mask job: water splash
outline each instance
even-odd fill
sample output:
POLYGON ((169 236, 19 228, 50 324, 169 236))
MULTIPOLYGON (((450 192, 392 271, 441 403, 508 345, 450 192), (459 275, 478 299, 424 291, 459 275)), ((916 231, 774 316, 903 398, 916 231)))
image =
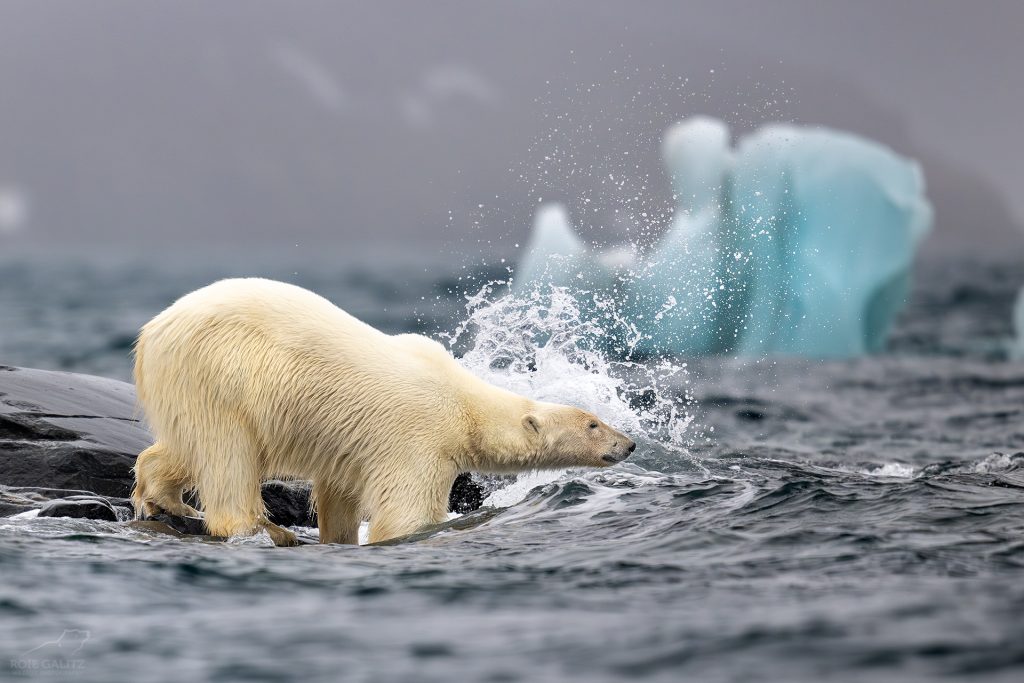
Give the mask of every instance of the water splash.
POLYGON ((612 345, 635 345, 640 337, 633 322, 620 315, 614 301, 599 292, 551 286, 496 297, 495 290, 507 283, 491 281, 476 293, 466 296, 466 317, 450 335, 441 335, 450 347, 465 349, 459 361, 473 373, 498 386, 538 400, 570 404, 591 411, 616 428, 684 455, 696 436, 694 429, 693 400, 686 363, 653 360, 642 363, 629 360, 629 353, 607 353, 612 345))

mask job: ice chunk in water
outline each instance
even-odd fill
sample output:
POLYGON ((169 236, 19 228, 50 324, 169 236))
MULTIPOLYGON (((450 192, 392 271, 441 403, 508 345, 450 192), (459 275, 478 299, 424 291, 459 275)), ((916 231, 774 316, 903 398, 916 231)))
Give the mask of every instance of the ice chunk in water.
POLYGON ((583 293, 607 287, 613 279, 613 271, 601 262, 574 233, 567 212, 563 206, 556 204, 542 206, 535 217, 532 235, 525 251, 527 255, 513 277, 513 291, 526 292, 551 286, 564 287, 583 293))
POLYGON ((740 142, 732 185, 731 212, 734 247, 746 264, 743 282, 748 302, 744 329, 736 350, 743 355, 779 352, 818 357, 844 357, 880 350, 893 320, 905 301, 915 250, 931 224, 932 210, 924 195, 924 181, 918 165, 871 141, 836 131, 779 125, 764 128, 740 142))
POLYGON ((715 119, 695 118, 675 126, 666 136, 663 152, 670 169, 679 212, 667 233, 628 273, 614 271, 574 236, 563 208, 546 206, 538 215, 531 243, 516 282, 516 290, 547 284, 570 287, 582 294, 596 291, 616 293, 620 311, 642 333, 629 350, 646 354, 690 354, 733 353, 746 356, 781 353, 820 357, 849 357, 881 349, 892 322, 905 300, 917 245, 931 227, 932 213, 919 166, 877 143, 843 132, 786 125, 769 125, 742 139, 735 152, 730 148, 728 127, 715 119))
POLYGON ((721 229, 728 188, 726 181, 732 162, 728 127, 720 121, 699 116, 674 126, 667 134, 663 146, 663 154, 668 164, 678 205, 677 215, 666 235, 627 281, 627 314, 634 318, 642 336, 634 348, 641 354, 670 353, 685 349, 687 353, 707 354, 726 350, 728 338, 722 335, 722 316, 726 312, 725 301, 733 292, 720 287, 728 265, 724 261, 721 229))

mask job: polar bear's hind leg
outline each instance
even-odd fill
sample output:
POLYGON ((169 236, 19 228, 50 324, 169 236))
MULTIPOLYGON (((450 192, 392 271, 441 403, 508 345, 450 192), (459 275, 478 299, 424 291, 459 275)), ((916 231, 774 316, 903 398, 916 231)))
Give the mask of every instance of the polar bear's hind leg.
POLYGON ((192 485, 192 478, 185 460, 158 441, 139 455, 134 466, 136 484, 132 492, 132 498, 136 518, 143 519, 162 512, 172 515, 197 517, 201 514, 194 508, 183 502, 182 496, 184 489, 192 485))
POLYGON ((258 465, 261 459, 255 442, 241 425, 212 425, 199 431, 194 441, 201 450, 196 456, 196 487, 208 531, 215 536, 227 537, 239 535, 251 535, 268 524, 261 492, 262 473, 258 465))

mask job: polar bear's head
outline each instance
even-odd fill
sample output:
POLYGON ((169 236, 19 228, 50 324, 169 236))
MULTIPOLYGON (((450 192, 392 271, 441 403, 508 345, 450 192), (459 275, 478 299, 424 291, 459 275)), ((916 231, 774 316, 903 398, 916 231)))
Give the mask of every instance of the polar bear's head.
POLYGON ((537 457, 546 467, 605 467, 625 460, 636 449, 636 443, 625 435, 607 425, 591 413, 574 407, 549 404, 535 407, 522 418, 522 427, 537 445, 537 457))

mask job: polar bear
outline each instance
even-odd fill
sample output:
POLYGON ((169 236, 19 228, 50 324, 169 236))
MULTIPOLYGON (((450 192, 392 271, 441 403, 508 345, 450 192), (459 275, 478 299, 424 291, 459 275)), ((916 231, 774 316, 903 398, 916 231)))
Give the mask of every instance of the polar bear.
POLYGON ((200 514, 181 500, 184 489, 196 490, 210 534, 228 536, 267 530, 277 545, 295 545, 295 535, 268 521, 261 496, 261 480, 278 477, 311 480, 321 542, 356 544, 359 522, 368 518, 370 543, 401 536, 446 519, 448 494, 458 473, 466 472, 502 473, 568 467, 604 467, 625 460, 636 448, 634 441, 579 408, 535 401, 486 383, 459 365, 440 343, 415 334, 388 335, 356 319, 318 295, 294 285, 254 278, 222 280, 182 297, 143 327, 136 343, 134 374, 140 403, 157 440, 139 456, 135 466, 136 484, 132 496, 139 517, 159 512, 196 516, 200 514))

